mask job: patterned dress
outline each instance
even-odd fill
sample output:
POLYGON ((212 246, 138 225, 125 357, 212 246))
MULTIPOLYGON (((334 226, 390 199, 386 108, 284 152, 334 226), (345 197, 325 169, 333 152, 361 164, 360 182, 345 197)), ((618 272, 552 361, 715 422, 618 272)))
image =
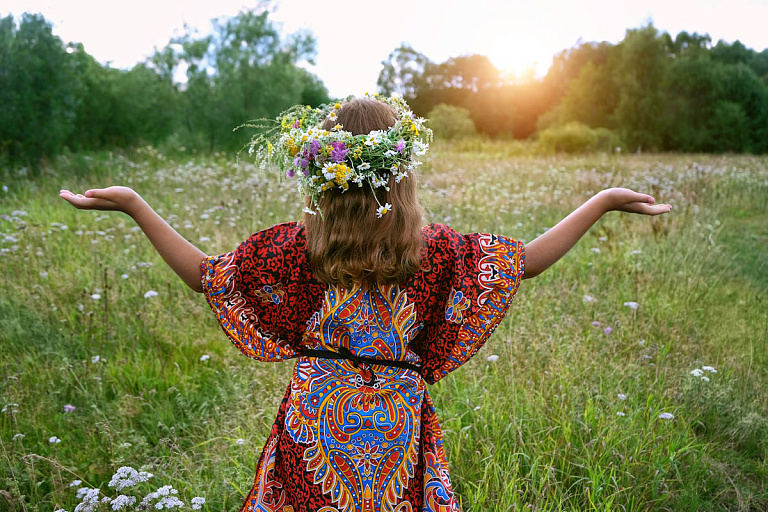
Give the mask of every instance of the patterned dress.
POLYGON ((240 511, 321 512, 368 512, 459 511, 459 506, 451 486, 440 426, 426 384, 432 384, 463 364, 479 350, 505 315, 524 275, 524 245, 521 241, 490 234, 461 234, 441 223, 422 228, 423 242, 420 272, 398 285, 345 289, 318 282, 309 270, 303 222, 278 224, 252 235, 231 252, 208 257, 201 264, 204 294, 226 335, 243 354, 261 361, 296 359, 293 374, 257 466, 254 484, 240 511), (302 356, 302 348, 333 350, 347 349, 357 356, 411 362, 420 370, 376 364, 364 365, 349 360, 302 356))

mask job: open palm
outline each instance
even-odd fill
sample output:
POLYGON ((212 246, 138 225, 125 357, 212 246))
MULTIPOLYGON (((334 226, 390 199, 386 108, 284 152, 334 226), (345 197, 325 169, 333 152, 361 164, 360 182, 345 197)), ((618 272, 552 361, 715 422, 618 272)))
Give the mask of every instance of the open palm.
POLYGON ((652 196, 636 192, 626 188, 610 188, 599 193, 603 194, 607 203, 607 211, 614 210, 649 215, 657 215, 667 213, 672 209, 671 205, 667 204, 654 204, 655 200, 652 196))
POLYGON ((121 211, 129 213, 131 206, 135 204, 139 195, 131 188, 122 186, 112 186, 104 189, 89 189, 83 194, 74 194, 68 190, 64 189, 60 190, 60 196, 78 209, 93 210, 104 210, 121 211))

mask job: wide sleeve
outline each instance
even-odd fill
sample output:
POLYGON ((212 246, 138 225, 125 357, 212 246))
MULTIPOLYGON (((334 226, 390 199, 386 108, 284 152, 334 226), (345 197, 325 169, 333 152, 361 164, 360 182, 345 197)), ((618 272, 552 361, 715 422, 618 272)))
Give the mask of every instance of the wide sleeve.
POLYGON ((462 234, 444 225, 434 224, 424 229, 424 246, 422 254, 422 268, 416 293, 419 312, 424 326, 410 346, 422 358, 422 375, 428 383, 433 384, 474 356, 485 343, 505 316, 524 276, 525 246, 521 240, 485 233, 462 234))
POLYGON ((279 361, 298 356, 298 347, 320 291, 308 275, 304 249, 303 226, 299 223, 283 223, 253 234, 232 251, 204 258, 200 265, 203 293, 222 329, 233 344, 245 355, 261 361, 279 361))

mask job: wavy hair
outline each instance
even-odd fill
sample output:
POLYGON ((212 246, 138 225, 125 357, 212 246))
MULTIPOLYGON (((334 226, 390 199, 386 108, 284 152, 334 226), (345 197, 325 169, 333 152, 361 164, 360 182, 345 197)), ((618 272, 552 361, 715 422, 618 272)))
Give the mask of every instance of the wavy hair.
MULTIPOLYGON (((376 189, 376 196, 381 204, 390 203, 394 208, 381 217, 377 217, 378 204, 370 187, 351 186, 345 193, 335 188, 325 192, 318 202, 326 220, 317 215, 304 214, 309 260, 312 272, 320 281, 349 288, 356 283, 366 287, 376 284, 396 284, 404 281, 419 269, 422 243, 421 226, 424 213, 417 196, 418 185, 416 173, 412 172, 398 184, 390 174, 388 192, 382 187, 376 189)), ((387 130, 398 120, 394 110, 384 103, 373 99, 354 99, 342 104, 334 122, 327 118, 322 127, 329 131, 337 122, 354 135, 366 134, 374 130, 387 130)))

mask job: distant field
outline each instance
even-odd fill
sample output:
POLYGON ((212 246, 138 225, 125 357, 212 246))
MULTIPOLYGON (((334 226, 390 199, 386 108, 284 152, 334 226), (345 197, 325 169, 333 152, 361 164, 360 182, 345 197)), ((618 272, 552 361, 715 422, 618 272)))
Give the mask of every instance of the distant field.
MULTIPOLYGON (((768 510, 768 161, 768 157, 680 155, 596 155, 580 157, 515 156, 515 146, 461 145, 462 150, 436 145, 422 174, 422 198, 432 222, 444 222, 461 231, 493 232, 530 241, 602 188, 623 185, 673 205, 672 213, 654 218, 610 212, 560 262, 540 276, 523 282, 507 317, 485 347, 472 360, 430 390, 443 427, 452 480, 464 511, 556 510, 768 510)), ((278 222, 297 219, 301 205, 293 183, 264 180, 251 166, 224 155, 173 160, 149 149, 127 156, 73 156, 60 161, 42 178, 6 177, 0 195, 0 407, 0 510, 74 511, 79 487, 97 487, 113 498, 108 482, 117 468, 126 464, 153 473, 142 493, 172 484, 187 505, 194 496, 206 497, 205 511, 237 510, 252 483, 257 461, 289 379, 293 363, 261 364, 241 355, 226 339, 204 299, 181 283, 126 214, 76 210, 57 196, 61 187, 77 192, 114 185, 132 186, 183 235, 210 255, 230 251, 253 232, 278 222)))

